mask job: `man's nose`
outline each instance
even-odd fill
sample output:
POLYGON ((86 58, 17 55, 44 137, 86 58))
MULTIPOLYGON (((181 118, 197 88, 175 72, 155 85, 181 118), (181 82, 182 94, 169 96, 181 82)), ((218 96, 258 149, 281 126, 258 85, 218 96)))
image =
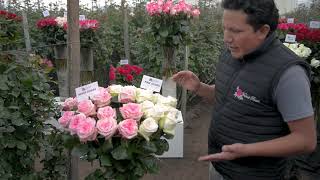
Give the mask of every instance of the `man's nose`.
POLYGON ((224 41, 226 44, 231 43, 233 39, 231 34, 226 30, 224 30, 224 41))

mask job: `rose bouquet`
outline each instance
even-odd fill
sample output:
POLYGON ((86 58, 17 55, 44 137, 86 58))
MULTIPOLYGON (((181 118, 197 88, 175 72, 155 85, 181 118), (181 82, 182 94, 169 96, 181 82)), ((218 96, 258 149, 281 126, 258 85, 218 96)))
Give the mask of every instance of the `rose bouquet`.
POLYGON ((156 1, 152 0, 146 4, 146 10, 150 18, 150 27, 148 30, 149 33, 161 47, 164 55, 163 71, 162 74, 166 77, 170 77, 175 71, 176 66, 175 61, 175 55, 176 51, 180 45, 184 44, 185 45, 190 44, 192 35, 191 34, 191 25, 192 19, 199 17, 200 13, 199 9, 192 7, 192 5, 185 2, 185 0, 181 0, 177 3, 171 0, 160 0, 156 1))
MULTIPOLYGON (((51 44, 65 44, 66 42, 67 36, 67 18, 65 17, 47 17, 49 18, 44 18, 37 21, 37 28, 41 30, 45 35, 47 41, 51 44)), ((89 46, 93 44, 95 40, 95 33, 96 31, 99 27, 99 23, 97 20, 93 20, 88 19, 88 20, 79 20, 80 40, 83 48, 84 47, 89 46)))
POLYGON ((166 139, 174 137, 174 132, 177 121, 178 110, 175 107, 177 103, 177 99, 170 97, 164 97, 159 94, 154 94, 150 91, 130 86, 112 85, 107 88, 100 87, 99 92, 86 100, 79 101, 75 98, 67 98, 63 104, 63 112, 62 116, 58 121, 65 129, 65 143, 66 147, 72 149, 74 153, 78 153, 83 159, 90 161, 98 160, 101 167, 87 177, 89 179, 138 179, 142 177, 147 173, 153 173, 157 172, 158 168, 156 155, 160 155, 169 149, 166 139))
POLYGON ((125 65, 119 66, 116 68, 111 65, 109 71, 109 80, 118 84, 125 85, 133 85, 137 83, 139 83, 135 81, 139 78, 136 77, 140 76, 143 70, 144 69, 136 65, 131 65, 127 64, 125 65))

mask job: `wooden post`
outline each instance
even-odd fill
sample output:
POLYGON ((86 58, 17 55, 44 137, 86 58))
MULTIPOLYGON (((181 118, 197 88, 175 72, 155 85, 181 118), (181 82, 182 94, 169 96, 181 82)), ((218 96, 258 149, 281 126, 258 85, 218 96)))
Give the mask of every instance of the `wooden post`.
MULTIPOLYGON (((184 119, 186 119, 186 115, 187 99, 187 90, 185 89, 182 90, 181 103, 181 111, 184 119)), ((185 53, 184 66, 184 70, 188 70, 188 62, 189 52, 189 48, 187 44, 185 47, 185 53)))
MULTIPOLYGON (((69 80, 69 96, 75 97, 75 88, 79 87, 80 83, 80 43, 79 20, 79 0, 68 0, 67 2, 68 20, 68 36, 67 40, 68 46, 67 44, 68 50, 68 58, 69 80)), ((78 166, 79 159, 78 155, 72 154, 70 152, 71 158, 71 167, 69 170, 69 178, 67 179, 75 180, 79 180, 79 177, 78 166)))
POLYGON ((123 16, 124 19, 123 20, 124 36, 123 34, 124 40, 125 57, 127 59, 128 59, 130 65, 130 52, 129 39, 128 24, 128 20, 127 5, 126 0, 121 0, 121 4, 123 16))
POLYGON ((27 53, 30 53, 31 51, 31 47, 30 38, 28 26, 27 15, 24 11, 22 11, 23 23, 24 36, 25 40, 26 49, 27 53))

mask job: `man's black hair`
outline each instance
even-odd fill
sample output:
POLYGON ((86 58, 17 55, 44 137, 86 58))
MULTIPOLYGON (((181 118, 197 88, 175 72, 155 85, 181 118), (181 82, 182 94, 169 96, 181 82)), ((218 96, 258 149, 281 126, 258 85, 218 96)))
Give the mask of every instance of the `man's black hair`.
POLYGON ((227 10, 242 10, 246 15, 247 13, 248 17, 247 21, 254 29, 256 31, 261 27, 266 24, 270 26, 270 32, 272 32, 276 30, 278 24, 279 14, 278 10, 274 1, 275 0, 223 0, 222 5, 223 8, 227 10))

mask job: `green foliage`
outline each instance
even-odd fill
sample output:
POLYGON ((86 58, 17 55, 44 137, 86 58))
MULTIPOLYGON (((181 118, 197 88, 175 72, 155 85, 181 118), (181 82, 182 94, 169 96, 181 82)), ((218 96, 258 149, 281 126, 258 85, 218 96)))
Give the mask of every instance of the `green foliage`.
POLYGON ((43 132, 44 126, 43 122, 53 113, 55 109, 53 105, 53 98, 50 88, 49 81, 45 72, 40 68, 38 64, 34 63, 36 57, 31 57, 32 61, 16 62, 8 56, 1 56, 0 67, 0 151, 1 158, 0 163, 0 177, 6 177, 6 179, 29 178, 36 176, 33 169, 34 161, 40 150, 44 135, 43 132))
POLYGON ((15 14, 6 11, 0 10, 0 50, 10 50, 17 49, 21 44, 22 30, 22 26, 21 17, 20 17, 15 14))
POLYGON ((96 141, 90 141, 85 144, 79 143, 79 138, 67 134, 64 136, 65 144, 64 142, 66 148, 72 149, 72 153, 78 154, 84 160, 91 162, 98 159, 101 167, 86 177, 86 179, 121 179, 126 180, 130 179, 135 180, 141 179, 146 173, 156 173, 159 171, 158 160, 155 154, 162 155, 169 147, 168 142, 164 139, 160 139, 160 137, 163 132, 160 130, 154 134, 150 137, 150 141, 146 141, 144 138, 140 137, 129 140, 124 139, 120 137, 114 137, 106 141, 104 137, 98 137, 96 141))
POLYGON ((44 151, 44 157, 41 161, 42 164, 43 162, 43 169, 40 173, 39 172, 41 179, 56 180, 62 180, 67 178, 67 158, 64 146, 63 147, 63 142, 62 135, 60 132, 55 129, 51 129, 49 134, 45 136, 44 137, 44 142, 42 146, 42 150, 44 151))

